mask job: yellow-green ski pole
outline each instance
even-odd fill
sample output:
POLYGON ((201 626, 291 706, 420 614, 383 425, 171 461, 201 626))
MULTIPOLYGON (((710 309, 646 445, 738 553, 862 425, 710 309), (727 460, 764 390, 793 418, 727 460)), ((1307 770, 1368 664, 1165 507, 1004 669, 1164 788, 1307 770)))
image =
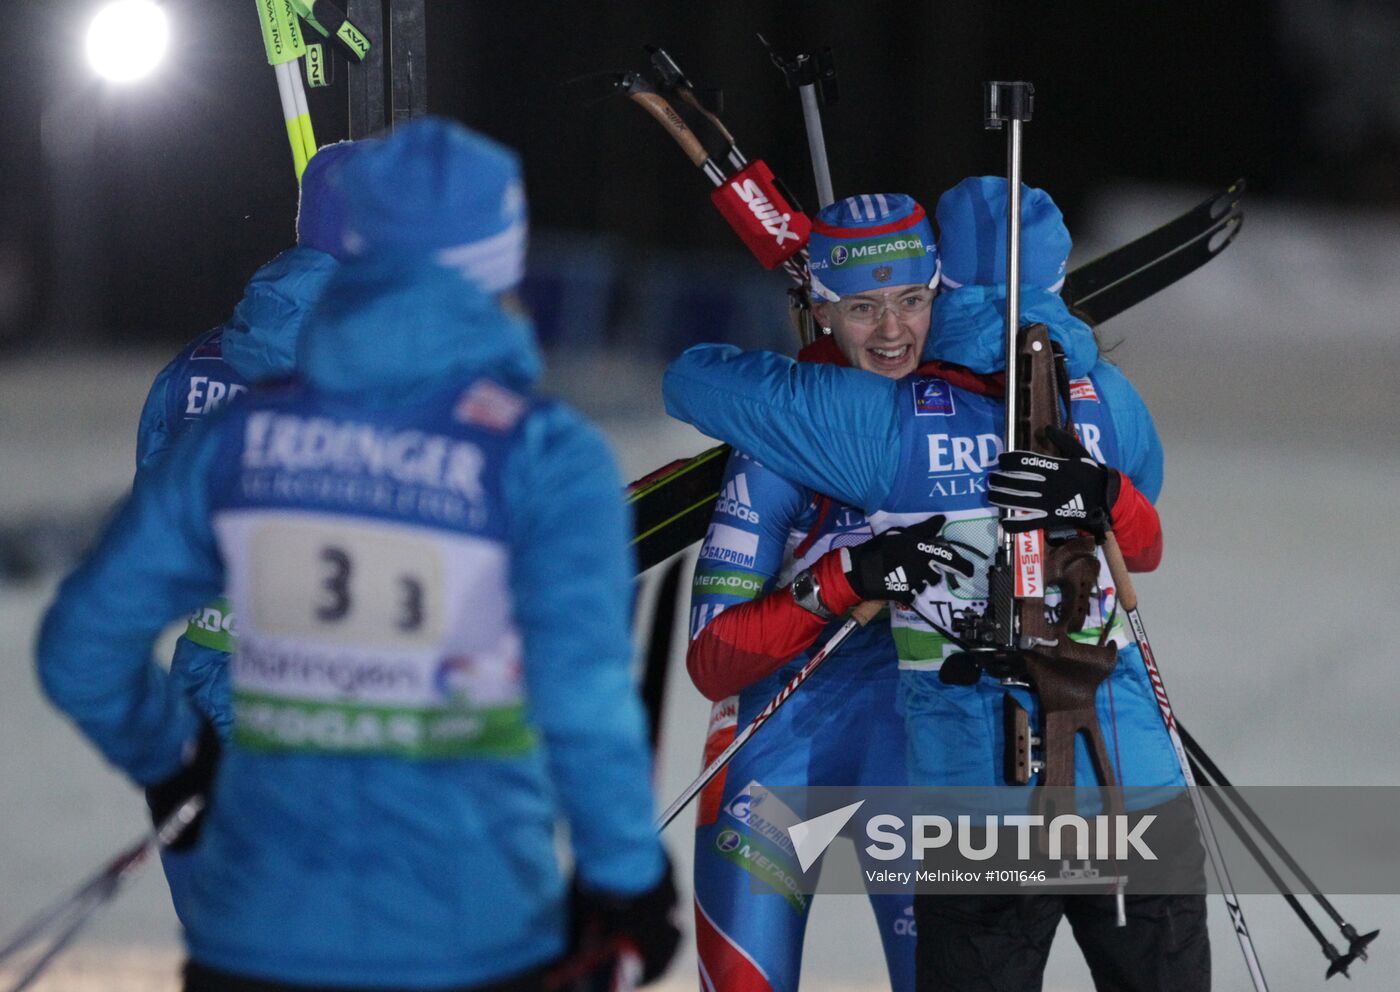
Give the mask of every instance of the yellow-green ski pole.
POLYGON ((287 63, 298 115, 297 118, 307 161, 316 153, 317 145, 314 133, 301 71, 298 62, 287 63))
POLYGON ((307 163, 317 150, 309 112, 297 62, 306 50, 295 10, 289 0, 256 0, 258 7, 268 62, 273 66, 277 76, 280 97, 297 179, 299 183, 307 163))

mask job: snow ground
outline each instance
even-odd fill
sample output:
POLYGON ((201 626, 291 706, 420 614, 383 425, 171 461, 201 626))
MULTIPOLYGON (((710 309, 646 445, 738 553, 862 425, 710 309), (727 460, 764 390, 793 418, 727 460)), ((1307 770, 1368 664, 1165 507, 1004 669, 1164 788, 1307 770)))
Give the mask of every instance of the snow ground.
MULTIPOLYGON (((1185 282, 1104 327, 1103 338, 1149 402, 1167 449, 1167 483, 1160 504, 1168 538, 1163 568, 1139 581, 1143 612, 1178 713, 1236 782, 1252 784, 1393 784, 1394 708, 1400 652, 1389 635, 1389 596, 1400 584, 1400 444, 1392 378, 1400 368, 1399 283, 1400 218, 1307 214, 1252 204, 1244 232, 1224 256, 1185 282)), ((54 581, 0 588, 0 936, 137 835, 143 821, 140 799, 39 699, 31 668, 33 630, 54 581)), ((0 519, 98 506, 129 484, 135 422, 144 391, 165 355, 124 353, 83 357, 57 355, 0 366, 0 519)), ((657 393, 660 363, 609 356, 557 362, 550 384, 605 424, 629 479, 706 443, 693 431, 664 419, 657 393)), ((94 925, 50 989, 172 989, 178 934, 158 870, 146 872, 94 925)), ((884 969, 863 898, 825 896, 814 903, 806 961, 807 988, 880 988, 884 969)), ((1244 908, 1274 989, 1320 989, 1324 961, 1280 898, 1245 897, 1244 908)), ((708 708, 680 668, 668 699, 659 791, 668 800, 696 773, 708 708)), ((1085 259, 1172 216, 1198 194, 1125 194, 1104 200, 1081 253, 1085 259)), ((1400 897, 1344 897, 1336 901, 1354 923, 1386 932, 1350 985, 1358 990, 1392 988, 1399 961, 1400 897)), ((1249 984, 1219 901, 1211 901, 1216 989, 1244 988, 1249 984)), ((1050 990, 1087 989, 1088 975, 1068 935, 1061 934, 1046 979, 1050 990)), ((684 816, 666 837, 682 876, 689 872, 691 832, 684 816)), ((693 954, 675 966, 668 986, 693 989, 693 954)))

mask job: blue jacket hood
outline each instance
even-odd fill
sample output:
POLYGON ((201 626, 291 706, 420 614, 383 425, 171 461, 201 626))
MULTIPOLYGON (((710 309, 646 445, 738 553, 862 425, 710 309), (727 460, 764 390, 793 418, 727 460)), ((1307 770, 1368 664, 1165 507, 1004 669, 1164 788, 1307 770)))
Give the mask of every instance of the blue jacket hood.
POLYGON ((312 385, 331 393, 356 393, 372 402, 392 402, 411 392, 453 379, 490 374, 519 389, 531 386, 543 370, 530 321, 503 312, 495 296, 481 292, 458 272, 427 263, 382 256, 357 258, 343 264, 329 283, 302 336, 298 352, 298 372, 312 385))
MULTIPOLYGON (((962 365, 982 375, 1005 369, 1005 329, 1006 287, 1004 283, 991 286, 969 286, 945 290, 935 299, 931 327, 924 354, 924 360, 940 360, 962 365)), ((1073 315, 1058 294, 1023 285, 1020 297, 1021 324, 1045 323, 1052 338, 1064 348, 1070 375, 1077 378, 1087 375, 1099 359, 1098 345, 1091 328, 1073 315)))
POLYGON ((294 371, 299 336, 308 318, 339 264, 329 255, 313 248, 295 247, 279 255, 256 272, 245 288, 244 295, 224 329, 222 337, 222 354, 225 361, 249 382, 288 376, 294 371))

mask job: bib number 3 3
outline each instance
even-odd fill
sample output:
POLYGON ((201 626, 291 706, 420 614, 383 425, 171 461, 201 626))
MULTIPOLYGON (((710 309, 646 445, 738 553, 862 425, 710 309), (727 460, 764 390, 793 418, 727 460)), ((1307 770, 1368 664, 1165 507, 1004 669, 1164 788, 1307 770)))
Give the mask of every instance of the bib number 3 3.
POLYGON ((264 634, 362 646, 408 649, 434 646, 442 638, 445 625, 444 556, 433 540, 390 527, 350 523, 332 526, 267 522, 253 533, 252 602, 256 626, 264 634))

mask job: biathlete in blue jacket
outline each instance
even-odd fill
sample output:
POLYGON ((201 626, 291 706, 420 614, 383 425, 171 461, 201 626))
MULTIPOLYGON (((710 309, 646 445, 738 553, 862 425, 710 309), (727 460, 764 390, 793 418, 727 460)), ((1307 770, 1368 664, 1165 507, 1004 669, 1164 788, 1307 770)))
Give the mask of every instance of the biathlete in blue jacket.
MULTIPOLYGON (((702 987, 717 992, 797 992, 810 896, 797 891, 800 867, 786 828, 800 818, 773 796, 753 796, 754 786, 905 785, 904 725, 896 710, 898 668, 887 617, 857 631, 701 794, 695 845, 695 919, 702 987), (753 894, 754 877, 782 898, 753 894)), ((838 560, 831 550, 867 542, 874 532, 864 513, 800 486, 737 450, 726 465, 723 487, 697 563, 693 587, 688 667, 696 687, 714 702, 704 757, 712 761, 843 622, 822 606, 820 577, 838 560)), ((939 271, 933 231, 920 204, 901 193, 851 197, 827 207, 814 220, 810 249, 813 260, 854 254, 854 265, 813 265, 814 316, 828 333, 803 350, 799 360, 863 369, 896 381, 916 369, 924 348, 939 271)), ((894 990, 912 992, 914 976, 914 919, 911 895, 870 895, 894 990)))
MULTIPOLYGON (((1153 504, 1162 480, 1162 449, 1146 406, 1121 372, 1101 358, 1091 328, 1071 315, 1058 295, 1071 243, 1059 212, 1042 190, 1023 190, 1021 320, 1044 323, 1067 356, 1073 417, 1082 444, 1060 461, 1071 492, 988 493, 988 475, 1014 465, 1021 453, 1001 453, 1003 432, 1006 182, 990 177, 965 180, 943 195, 938 206, 943 292, 935 301, 924 367, 899 380, 712 344, 689 349, 667 371, 664 388, 668 412, 756 457, 773 472, 861 509, 881 537, 845 553, 844 567, 824 572, 821 599, 836 614, 861 599, 881 597, 881 576, 893 604, 892 629, 900 664, 900 701, 910 742, 910 781, 916 785, 1002 785, 1004 780, 1003 698, 1010 692, 1038 721, 1035 696, 984 674, 975 685, 945 685, 937 672, 954 647, 920 613, 947 629, 964 610, 986 608, 986 567, 993 559, 998 505, 1051 512, 1068 498, 1081 500, 1088 520, 1110 521, 1131 568, 1155 568, 1161 552, 1161 529, 1153 504), (923 528, 976 553, 979 568, 971 580, 955 576, 922 589, 915 612, 900 577, 926 573, 933 562, 918 537, 923 528)), ((1055 927, 1067 915, 1100 989, 1203 989, 1209 987, 1209 952, 1202 895, 1129 895, 1127 928, 1117 928, 1112 896, 917 896, 919 987, 1019 989, 1038 987, 1055 927)), ((1097 693, 1099 721, 1107 733, 1115 780, 1123 785, 1179 787, 1183 781, 1147 672, 1114 604, 1106 565, 1082 636, 1116 645, 1119 663, 1097 693)), ((1082 740, 1075 763, 1083 785, 1098 785, 1082 740)), ((843 267, 850 254, 813 262, 843 267)))
POLYGON ((432 117, 403 127, 346 163, 335 177, 349 206, 346 243, 352 255, 331 277, 297 344, 298 382, 259 388, 191 428, 138 485, 93 552, 63 584, 39 634, 38 669, 43 688, 115 766, 149 789, 158 818, 203 791, 211 803, 197 833, 186 923, 188 990, 539 989, 569 947, 570 919, 640 964, 644 980, 662 971, 678 943, 668 862, 654 831, 644 716, 630 674, 628 525, 612 458, 599 434, 569 409, 533 394, 540 366, 529 323, 501 305, 523 273, 527 215, 517 158, 504 147, 432 117), (226 591, 240 624, 230 672, 235 720, 226 745, 149 653, 160 628, 226 591), (558 817, 567 818, 576 867, 572 899, 555 856, 558 817))

